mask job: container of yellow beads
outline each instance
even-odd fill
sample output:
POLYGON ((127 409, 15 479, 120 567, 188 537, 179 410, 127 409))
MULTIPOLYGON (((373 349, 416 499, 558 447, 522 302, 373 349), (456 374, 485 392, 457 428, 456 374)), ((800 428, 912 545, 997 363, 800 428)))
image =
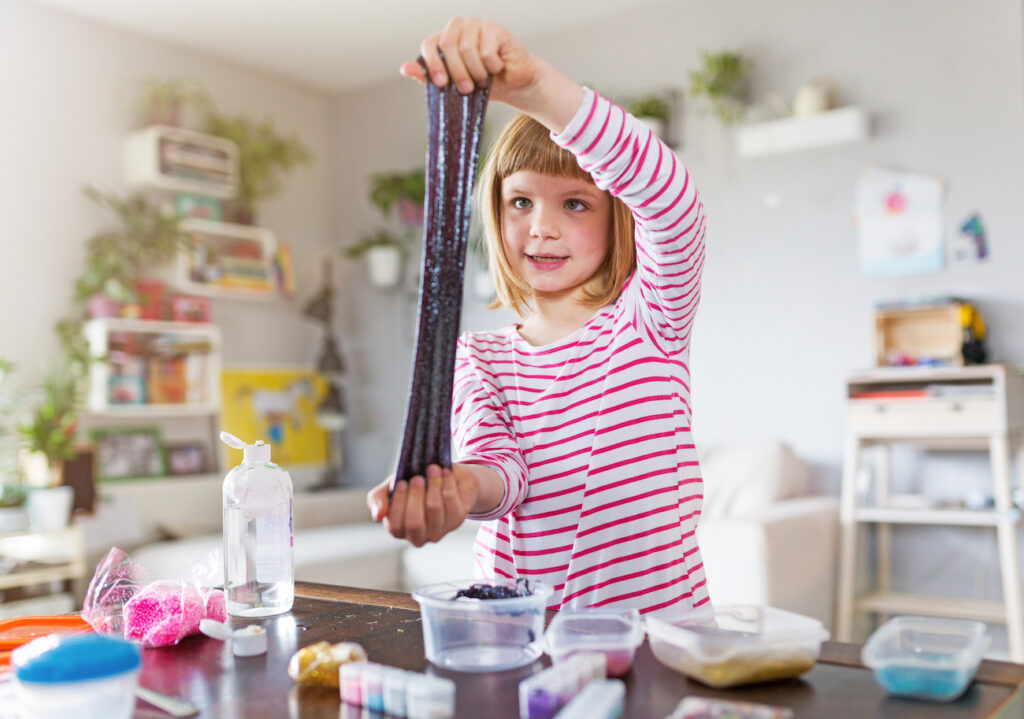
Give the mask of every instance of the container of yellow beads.
POLYGON ((652 651, 661 663, 687 676, 711 687, 722 688, 795 677, 811 669, 817 660, 822 642, 830 637, 828 631, 816 620, 779 609, 754 605, 734 605, 647 618, 646 625, 652 651))

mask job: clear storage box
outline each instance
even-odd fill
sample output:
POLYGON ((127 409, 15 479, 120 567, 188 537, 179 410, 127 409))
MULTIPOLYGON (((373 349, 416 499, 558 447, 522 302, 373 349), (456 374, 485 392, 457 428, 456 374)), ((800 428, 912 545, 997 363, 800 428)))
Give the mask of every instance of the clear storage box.
POLYGON ((876 681, 889 692, 896 695, 939 701, 951 701, 959 697, 971 682, 989 642, 984 623, 968 620, 905 616, 891 619, 876 630, 862 648, 862 662, 873 670, 876 681))
POLYGON ((605 656, 608 677, 621 677, 628 672, 632 664, 636 649, 643 642, 644 632, 639 613, 636 609, 625 610, 605 609, 562 609, 552 620, 544 636, 545 650, 557 663, 578 652, 598 652, 605 656))
POLYGON ((646 618, 646 626, 652 650, 658 660, 667 666, 705 684, 717 688, 795 677, 811 669, 816 662, 822 642, 830 636, 818 620, 774 608, 751 605, 734 605, 708 609, 698 609, 674 615, 646 618))
MULTIPOLYGON (((546 612, 546 601, 553 591, 539 582, 530 582, 527 596, 487 599, 456 597, 458 593, 481 583, 470 581, 433 584, 417 589, 412 596, 420 604, 426 658, 436 666, 461 671, 492 671, 508 669, 528 664, 540 657, 546 612)), ((503 587, 511 591, 521 590, 523 585, 510 580, 483 583, 493 587, 503 587)))

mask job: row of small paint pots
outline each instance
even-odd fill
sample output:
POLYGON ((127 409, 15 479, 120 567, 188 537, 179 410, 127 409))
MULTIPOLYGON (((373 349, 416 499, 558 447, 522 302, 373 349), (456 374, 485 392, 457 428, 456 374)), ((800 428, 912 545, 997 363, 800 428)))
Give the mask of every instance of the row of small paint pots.
POLYGON ((621 680, 606 679, 607 670, 605 653, 582 652, 573 655, 521 681, 519 685, 519 703, 521 719, 607 719, 621 715, 625 696, 625 685, 621 680))
POLYGON ((395 717, 406 717, 410 719, 453 719, 455 712, 455 683, 449 679, 405 670, 372 662, 361 661, 342 664, 339 670, 339 690, 342 701, 353 706, 361 706, 373 711, 384 712, 395 717))

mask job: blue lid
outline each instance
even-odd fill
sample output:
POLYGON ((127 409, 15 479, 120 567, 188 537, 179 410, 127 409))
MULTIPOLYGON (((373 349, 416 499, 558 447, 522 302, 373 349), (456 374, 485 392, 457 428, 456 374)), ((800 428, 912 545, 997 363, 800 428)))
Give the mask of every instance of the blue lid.
POLYGON ((140 666, 140 653, 137 646, 126 641, 93 634, 53 635, 39 638, 15 650, 12 655, 12 662, 17 680, 25 682, 48 683, 70 682, 105 678, 136 669, 140 666))

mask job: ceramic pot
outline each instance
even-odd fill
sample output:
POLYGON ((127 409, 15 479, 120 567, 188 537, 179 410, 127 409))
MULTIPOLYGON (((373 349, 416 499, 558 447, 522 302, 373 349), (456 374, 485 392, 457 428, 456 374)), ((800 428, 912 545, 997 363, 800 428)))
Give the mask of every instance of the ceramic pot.
POLYGON ((55 531, 67 527, 73 502, 73 487, 65 486, 42 488, 37 488, 28 493, 27 510, 29 527, 34 531, 55 531))
POLYGON ((28 528, 28 516, 24 507, 2 507, 0 510, 0 534, 10 533, 23 531, 28 528))
POLYGON ((411 199, 403 197, 398 199, 396 203, 396 210, 400 221, 407 226, 413 227, 422 225, 424 220, 424 206, 422 202, 416 202, 411 199))
POLYGON ((380 288, 392 288, 396 286, 401 278, 402 260, 401 250, 397 247, 389 245, 382 245, 369 248, 366 253, 369 278, 373 285, 380 288))
POLYGON ((102 293, 98 293, 91 296, 87 301, 87 307, 88 313, 91 318, 110 318, 119 316, 121 307, 120 303, 108 296, 102 293))

